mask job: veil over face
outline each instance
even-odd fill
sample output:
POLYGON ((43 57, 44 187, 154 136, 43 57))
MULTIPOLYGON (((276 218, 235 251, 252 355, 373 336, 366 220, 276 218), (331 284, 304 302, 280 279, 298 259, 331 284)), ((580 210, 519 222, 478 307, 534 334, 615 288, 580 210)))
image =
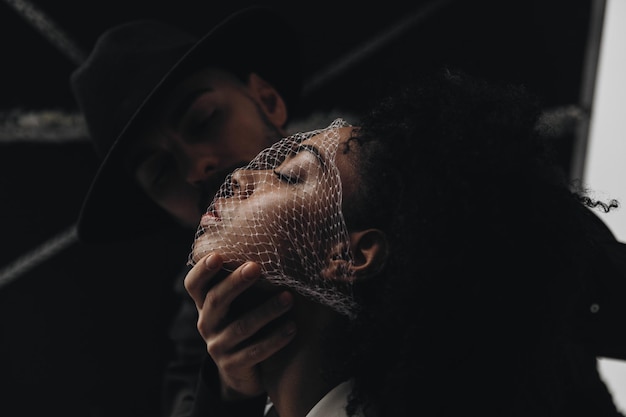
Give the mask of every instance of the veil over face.
POLYGON ((272 284, 288 287, 309 298, 333 308, 344 315, 353 316, 356 308, 352 295, 350 267, 337 268, 332 266, 338 260, 351 265, 352 259, 349 248, 349 235, 342 213, 342 184, 340 172, 335 161, 337 150, 343 134, 350 125, 342 119, 337 119, 326 128, 292 135, 263 150, 246 166, 231 173, 220 188, 201 220, 189 258, 189 264, 193 265, 209 252, 218 252, 224 257, 224 268, 230 271, 247 261, 257 262, 261 267, 264 279, 272 284))

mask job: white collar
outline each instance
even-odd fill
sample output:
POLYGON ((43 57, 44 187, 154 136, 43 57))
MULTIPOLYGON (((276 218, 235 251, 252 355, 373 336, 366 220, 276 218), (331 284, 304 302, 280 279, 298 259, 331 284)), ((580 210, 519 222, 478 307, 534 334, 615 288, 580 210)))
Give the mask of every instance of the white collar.
POLYGON ((347 403, 348 397, 351 392, 353 384, 352 381, 345 381, 334 388, 330 391, 307 413, 306 417, 347 417, 345 409, 347 403))

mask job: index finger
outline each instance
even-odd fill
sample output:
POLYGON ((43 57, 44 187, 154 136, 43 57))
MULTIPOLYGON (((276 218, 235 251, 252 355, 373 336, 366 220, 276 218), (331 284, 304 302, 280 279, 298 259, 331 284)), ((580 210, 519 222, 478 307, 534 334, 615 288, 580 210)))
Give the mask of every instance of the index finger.
POLYGON ((196 306, 200 311, 203 307, 208 297, 215 308, 228 308, 233 300, 245 290, 251 286, 260 277, 261 271, 259 265, 250 262, 240 266, 230 273, 221 269, 222 265, 222 257, 218 254, 212 253, 201 259, 188 273, 184 281, 185 288, 195 302, 196 306), (225 278, 223 274, 227 274, 225 278))

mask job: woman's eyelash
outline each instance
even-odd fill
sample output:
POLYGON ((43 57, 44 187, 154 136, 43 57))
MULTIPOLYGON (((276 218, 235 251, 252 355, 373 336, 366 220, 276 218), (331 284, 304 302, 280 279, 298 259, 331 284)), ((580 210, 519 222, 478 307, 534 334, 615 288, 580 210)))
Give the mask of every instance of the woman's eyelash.
POLYGON ((295 184, 299 182, 299 176, 295 175, 288 175, 276 170, 274 170, 274 174, 278 177, 279 180, 285 182, 289 184, 295 184))

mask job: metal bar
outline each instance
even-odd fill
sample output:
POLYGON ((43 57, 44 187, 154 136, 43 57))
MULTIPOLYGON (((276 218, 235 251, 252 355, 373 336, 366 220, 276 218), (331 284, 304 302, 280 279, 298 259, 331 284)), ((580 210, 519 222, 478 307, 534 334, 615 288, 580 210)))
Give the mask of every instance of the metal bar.
POLYGON ((5 0, 6 3, 13 8, 30 24, 36 29, 49 41, 55 46, 68 58, 75 64, 79 65, 86 59, 86 55, 47 15, 37 8, 31 3, 26 0, 5 0))
MULTIPOLYGON (((44 13, 27 0, 4 0, 11 7, 34 28, 76 65, 83 63, 87 55, 44 13)), ((0 271, 0 288, 8 285, 27 272, 51 258, 72 245, 78 242, 77 228, 75 224, 43 243, 38 247, 20 257, 0 271)))
POLYGON ((18 278, 27 272, 46 261, 75 243, 79 242, 78 241, 76 225, 72 226, 45 242, 34 250, 22 256, 0 271, 0 288, 1 288, 13 282, 18 278))
POLYGON ((62 143, 82 141, 87 141, 89 137, 83 115, 79 112, 71 112, 56 110, 25 111, 20 108, 4 112, 0 111, 0 144, 25 142, 36 143, 62 143))
POLYGON ((601 43, 606 2, 605 0, 591 0, 591 14, 584 59, 581 91, 580 100, 580 107, 584 110, 586 117, 579 122, 572 151, 571 161, 570 178, 577 182, 582 182, 584 177, 585 163, 591 119, 596 78, 601 43))
POLYGON ((407 16, 389 27, 387 31, 383 32, 358 46, 338 60, 317 73, 305 82, 302 90, 302 94, 305 98, 326 84, 347 71, 373 54, 389 44, 412 28, 418 23, 430 17, 444 7, 453 2, 453 0, 440 0, 436 1, 432 1, 418 8, 407 16))

